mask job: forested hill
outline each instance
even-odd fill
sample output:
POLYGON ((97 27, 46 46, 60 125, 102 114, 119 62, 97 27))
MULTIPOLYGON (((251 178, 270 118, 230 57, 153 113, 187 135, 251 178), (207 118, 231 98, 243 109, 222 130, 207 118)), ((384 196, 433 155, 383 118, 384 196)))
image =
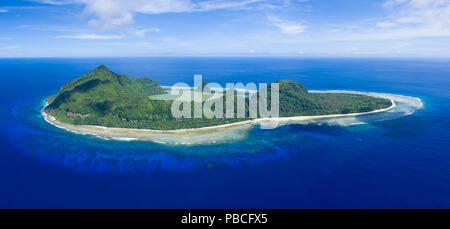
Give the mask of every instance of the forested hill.
MULTIPOLYGON (((129 94, 136 96, 148 96, 165 92, 158 84, 157 82, 147 78, 140 78, 134 79, 124 75, 117 74, 111 71, 103 65, 102 65, 94 70, 64 85, 61 89, 57 97, 66 94, 66 95, 73 94, 77 92, 84 93, 82 92, 102 92, 108 94, 103 94, 103 96, 112 96, 121 95, 125 96, 129 94)), ((95 93, 88 93, 91 94, 95 93)))
POLYGON ((150 116, 155 113, 158 116, 170 111, 170 103, 166 102, 157 101, 152 104, 147 96, 165 93, 165 91, 159 86, 157 82, 147 78, 133 78, 123 75, 114 73, 102 65, 90 72, 64 85, 58 94, 48 99, 49 105, 46 109, 61 121, 78 124, 83 124, 114 125, 122 120, 131 120, 136 121, 150 116), (163 111, 159 110, 159 106, 163 108, 163 111))
MULTIPOLYGON (((381 98, 376 98, 366 95, 335 93, 309 93, 306 87, 293 81, 287 80, 280 80, 275 82, 279 84, 279 100, 280 116, 283 117, 307 115, 316 115, 337 114, 356 113, 365 112, 385 108, 391 106, 392 104, 390 100, 381 98)), ((271 88, 268 85, 268 97, 270 102, 271 88)))
MULTIPOLYGON (((49 104, 46 110, 60 121, 73 124, 96 125, 115 127, 142 128, 163 130, 168 129, 175 129, 194 128, 224 124, 250 119, 248 118, 232 119, 215 118, 211 119, 203 118, 194 118, 176 119, 172 116, 171 107, 174 99, 152 99, 153 95, 167 95, 167 92, 160 87, 157 82, 147 78, 131 78, 127 76, 114 73, 102 65, 96 69, 64 85, 58 94, 47 99, 49 104)), ((323 94, 309 93, 304 86, 289 80, 278 80, 280 88, 280 116, 285 117, 291 116, 335 114, 364 112, 388 107, 392 104, 389 100, 362 95, 342 94, 333 94, 329 93, 323 94)), ((246 107, 248 107, 248 97, 246 100, 246 107)))

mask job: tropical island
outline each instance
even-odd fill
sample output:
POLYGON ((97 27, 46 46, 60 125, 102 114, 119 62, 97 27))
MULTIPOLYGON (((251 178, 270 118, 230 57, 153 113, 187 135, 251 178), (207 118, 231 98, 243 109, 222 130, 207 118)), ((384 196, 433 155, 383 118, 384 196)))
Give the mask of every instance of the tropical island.
MULTIPOLYGON (((114 73, 102 65, 94 70, 62 86, 59 93, 47 99, 48 104, 44 111, 60 122, 75 125, 91 125, 109 127, 160 130, 173 130, 199 128, 215 126, 251 120, 248 115, 244 118, 192 118, 182 119, 173 117, 171 113, 171 107, 175 98, 168 96, 168 91, 153 80, 146 78, 132 78, 128 76, 114 73)), ((289 80, 280 80, 275 83, 279 83, 279 117, 309 116, 319 116, 341 114, 364 113, 389 108, 394 104, 388 99, 359 94, 331 93, 309 93, 305 86, 289 80)), ((245 102, 248 109, 249 97, 245 97, 245 102)), ((250 96, 259 96, 257 93, 250 96)))
MULTIPOLYGON (((329 119, 361 116, 390 110, 396 106, 396 101, 405 100, 404 96, 385 94, 348 91, 308 91, 305 86, 289 80, 280 80, 276 82, 279 86, 279 117, 252 117, 249 113, 250 100, 260 96, 263 90, 261 89, 252 92, 245 90, 244 96, 238 93, 239 89, 233 89, 231 95, 236 109, 236 100, 245 101, 245 116, 241 118, 208 118, 204 117, 196 118, 177 118, 172 115, 171 108, 174 103, 179 100, 184 100, 193 105, 192 97, 177 96, 171 93, 177 87, 167 87, 161 86, 155 81, 148 78, 132 78, 128 76, 114 73, 102 65, 90 72, 62 86, 59 92, 45 100, 46 104, 41 111, 42 115, 47 122, 55 126, 77 134, 86 134, 95 136, 103 139, 152 141, 158 143, 173 145, 211 144, 239 140, 245 138, 250 130, 256 125, 266 128, 275 128, 286 124, 305 123, 329 119)), ((210 85, 205 82, 199 86, 183 88, 178 90, 191 90, 194 94, 200 91, 197 95, 207 100, 214 100, 219 98, 215 94, 207 93, 204 89, 210 85)), ((267 94, 267 107, 271 108, 271 85, 265 87, 267 94)), ((226 103, 228 97, 220 93, 222 103, 226 103)), ((223 106, 225 114, 227 108, 223 106)))

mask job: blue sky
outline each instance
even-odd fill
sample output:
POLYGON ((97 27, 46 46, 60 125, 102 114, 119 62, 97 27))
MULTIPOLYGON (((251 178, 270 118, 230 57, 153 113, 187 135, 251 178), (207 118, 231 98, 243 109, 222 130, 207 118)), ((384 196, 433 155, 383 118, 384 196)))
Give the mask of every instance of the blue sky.
POLYGON ((357 57, 361 56, 378 57, 450 57, 450 0, 271 0, 27 0, 19 1, 1 0, 0 5, 0 57, 97 57, 130 56, 299 56, 310 56, 357 57))

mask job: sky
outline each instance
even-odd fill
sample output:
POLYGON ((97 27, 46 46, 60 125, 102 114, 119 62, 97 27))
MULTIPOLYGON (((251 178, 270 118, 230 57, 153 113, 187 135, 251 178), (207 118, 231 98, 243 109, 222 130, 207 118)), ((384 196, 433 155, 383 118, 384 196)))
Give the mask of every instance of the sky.
POLYGON ((0 57, 116 57, 139 56, 300 56, 359 57, 432 57, 445 58, 450 57, 450 0, 194 0, 1 0, 0 5, 0 57))

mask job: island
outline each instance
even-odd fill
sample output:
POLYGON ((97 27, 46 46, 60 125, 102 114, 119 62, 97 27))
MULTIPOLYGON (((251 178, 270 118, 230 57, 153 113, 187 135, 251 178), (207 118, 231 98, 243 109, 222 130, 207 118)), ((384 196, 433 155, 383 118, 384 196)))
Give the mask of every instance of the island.
MULTIPOLYGON (((197 131, 191 134, 193 138, 203 138, 202 133, 209 136, 208 142, 214 142, 214 136, 223 135, 222 131, 231 127, 247 130, 255 124, 274 121, 281 121, 315 119, 343 116, 353 116, 385 111, 395 106, 395 102, 391 99, 367 95, 363 93, 343 93, 339 92, 327 93, 310 93, 304 85, 288 80, 280 80, 275 82, 279 84, 279 118, 251 118, 247 112, 245 118, 174 118, 171 112, 172 103, 178 98, 168 93, 171 88, 163 88, 155 81, 148 78, 134 78, 112 72, 102 64, 94 70, 62 86, 59 93, 46 99, 46 105, 42 110, 42 114, 47 121, 57 126, 76 132, 127 139, 133 139, 159 141, 164 135, 174 138, 186 138, 188 132, 197 131), (183 137, 178 133, 184 133, 183 137), (177 133, 176 137, 173 133, 177 133)), ((247 109, 251 96, 259 96, 259 91, 244 97, 247 109)), ((207 98, 209 94, 202 94, 202 96, 207 98)), ((270 85, 267 89, 270 95, 270 85)), ((238 93, 233 96, 237 97, 238 93)))

